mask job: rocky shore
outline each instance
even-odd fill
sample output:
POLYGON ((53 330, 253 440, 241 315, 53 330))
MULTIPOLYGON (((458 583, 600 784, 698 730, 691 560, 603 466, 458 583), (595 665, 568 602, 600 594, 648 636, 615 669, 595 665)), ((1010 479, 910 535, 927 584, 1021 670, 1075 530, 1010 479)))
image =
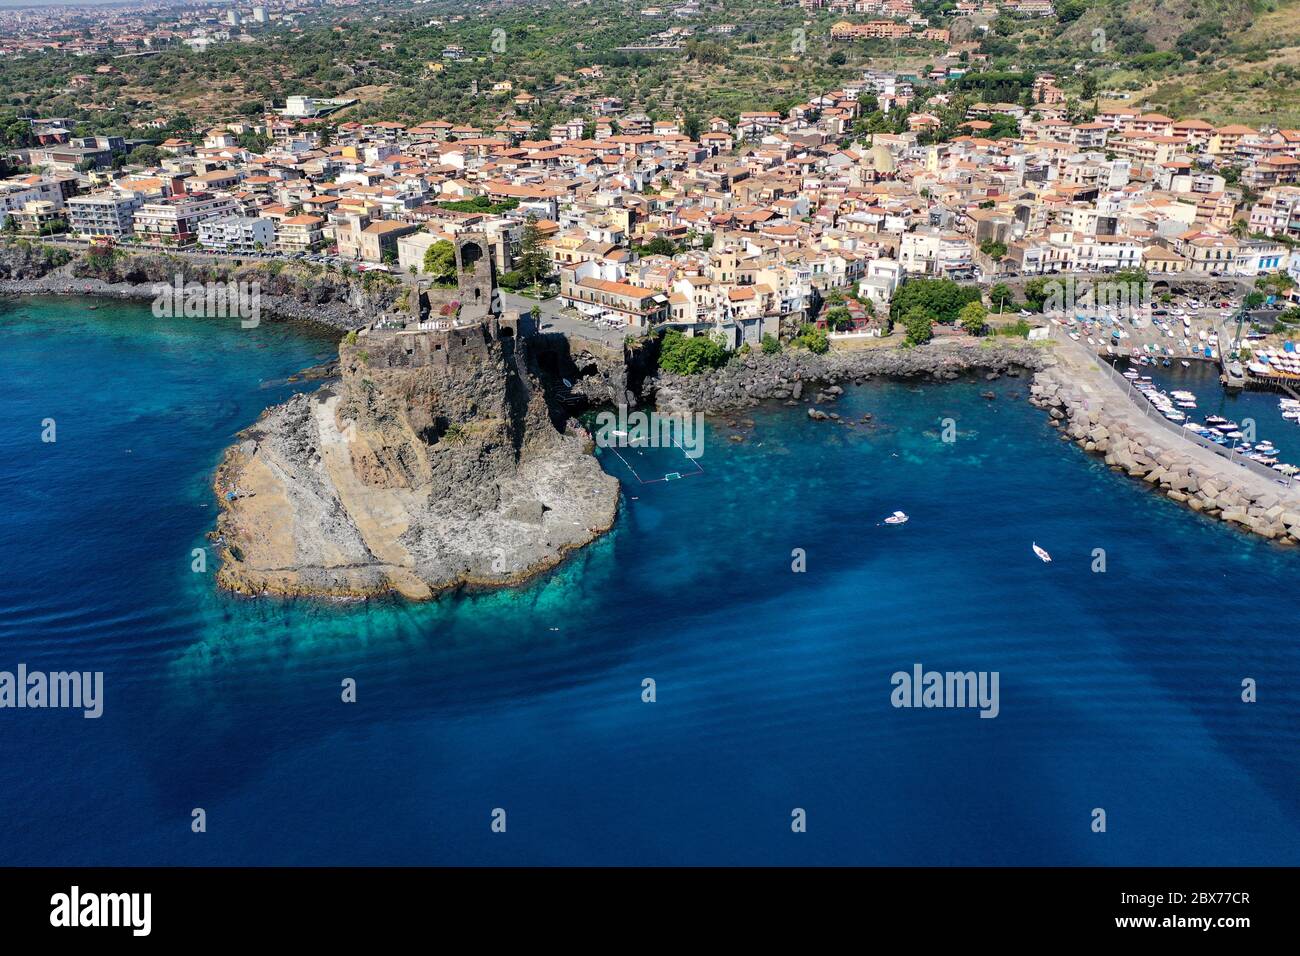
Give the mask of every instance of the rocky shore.
POLYGON ((617 511, 618 481, 604 474, 580 435, 540 434, 514 458, 512 439, 502 421, 481 421, 468 438, 427 443, 403 421, 379 428, 347 418, 338 391, 328 387, 273 407, 226 452, 213 483, 222 508, 214 538, 223 556, 217 583, 242 594, 357 598, 396 593, 413 600, 425 600, 450 587, 514 585, 558 564, 568 551, 588 543, 613 526, 617 511))
POLYGON ((85 249, 71 250, 35 241, 0 241, 0 296, 69 295, 141 301, 154 301, 159 285, 198 283, 256 285, 259 317, 312 322, 344 331, 354 330, 402 307, 403 283, 384 273, 346 274, 328 271, 318 265, 278 260, 253 260, 244 263, 173 254, 163 250, 124 248, 97 254, 85 249))
MULTIPOLYGON (((155 283, 111 282, 95 278, 76 278, 60 271, 39 278, 19 279, 0 279, 0 296, 84 296, 139 301, 152 301, 156 296, 155 283)), ((323 324, 344 332, 358 327, 366 320, 355 306, 347 301, 304 302, 292 297, 261 292, 259 306, 262 318, 274 318, 323 324)))
MULTIPOLYGON (((451 587, 513 585, 559 563, 568 551, 586 545, 615 524, 619 482, 601 470, 591 437, 548 400, 546 387, 526 339, 519 339, 517 323, 494 312, 488 261, 480 250, 476 269, 458 264, 460 308, 440 321, 412 311, 412 322, 372 325, 341 339, 335 381, 270 409, 227 450, 213 483, 222 510, 213 537, 221 550, 220 586, 240 593, 352 598, 396 593, 413 600, 425 600, 451 587)), ((476 241, 464 235, 457 244, 477 249, 476 241)))
POLYGON ((1099 456, 1115 471, 1125 473, 1198 512, 1233 524, 1251 533, 1286 544, 1300 543, 1300 488, 1289 488, 1249 471, 1158 426, 1139 411, 1128 396, 1087 359, 1067 347, 1062 349, 1057 363, 1038 372, 1031 386, 1031 402, 1047 411, 1058 428, 1085 451, 1099 456))
POLYGON ((735 357, 723 368, 687 377, 663 372, 648 380, 642 393, 651 398, 660 412, 671 414, 724 411, 752 407, 766 400, 801 401, 810 386, 860 384, 868 379, 926 377, 944 382, 977 371, 993 376, 1041 369, 1051 357, 1045 348, 1018 341, 987 340, 978 343, 934 343, 915 349, 880 348, 850 351, 833 350, 821 356, 805 350, 788 350, 772 356, 757 352, 735 357))

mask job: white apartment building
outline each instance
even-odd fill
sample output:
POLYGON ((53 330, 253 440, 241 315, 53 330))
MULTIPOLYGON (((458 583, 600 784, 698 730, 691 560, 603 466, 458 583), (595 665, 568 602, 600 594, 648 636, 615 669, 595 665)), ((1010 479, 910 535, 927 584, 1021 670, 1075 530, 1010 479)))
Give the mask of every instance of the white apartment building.
POLYGON ((199 244, 205 248, 215 251, 246 253, 269 251, 275 248, 275 229, 272 220, 248 216, 226 215, 203 220, 198 223, 197 236, 199 244))
POLYGON ((117 240, 132 234, 135 213, 143 203, 143 198, 135 192, 111 189, 71 198, 67 202, 69 228, 71 232, 84 238, 109 238, 117 240))
POLYGON ((201 192, 180 194, 144 203, 135 213, 133 231, 137 238, 147 243, 160 244, 188 245, 196 240, 199 223, 207 219, 236 214, 240 205, 230 196, 201 192))
POLYGON ((1074 271, 1085 272, 1101 271, 1107 272, 1140 267, 1143 247, 1130 237, 1116 236, 1074 235, 1071 264, 1074 271))
POLYGON ((905 273, 913 274, 946 276, 971 269, 972 253, 969 241, 963 236, 932 231, 905 233, 901 238, 899 260, 905 273))
POLYGON ((1249 225, 1252 232, 1261 232, 1269 236, 1284 235, 1293 238, 1300 238, 1300 188, 1285 186, 1269 189, 1250 210, 1249 225))
POLYGON ((62 189, 58 180, 29 177, 19 177, 0 182, 0 226, 4 223, 9 213, 23 210, 28 202, 47 201, 54 203, 56 210, 62 209, 64 204, 62 189))

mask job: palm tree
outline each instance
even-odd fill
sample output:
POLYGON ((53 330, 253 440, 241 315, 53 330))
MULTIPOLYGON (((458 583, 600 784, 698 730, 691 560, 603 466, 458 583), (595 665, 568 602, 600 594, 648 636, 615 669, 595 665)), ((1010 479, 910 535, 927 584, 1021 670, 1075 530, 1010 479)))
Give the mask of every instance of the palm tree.
POLYGON ((1231 236, 1235 238, 1242 239, 1249 237, 1251 232, 1249 222, 1244 219, 1234 219, 1229 230, 1231 236))

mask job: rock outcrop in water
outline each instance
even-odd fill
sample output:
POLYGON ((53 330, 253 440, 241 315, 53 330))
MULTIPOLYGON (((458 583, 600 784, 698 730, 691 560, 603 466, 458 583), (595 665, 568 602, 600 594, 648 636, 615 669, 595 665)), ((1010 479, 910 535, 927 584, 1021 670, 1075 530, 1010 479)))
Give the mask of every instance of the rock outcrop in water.
POLYGON ((928 376, 938 380, 949 380, 976 369, 988 373, 1019 375, 1020 369, 1037 370, 1045 363, 1044 349, 1028 344, 987 340, 987 345, 937 343, 914 349, 877 348, 854 351, 833 350, 821 356, 804 350, 790 350, 771 356, 756 352, 735 358, 722 368, 694 375, 677 375, 663 372, 646 382, 644 391, 653 397, 659 411, 684 413, 722 411, 755 406, 765 400, 798 400, 804 397, 805 386, 818 383, 855 382, 874 377, 893 378, 928 376))
POLYGON ((559 562, 567 551, 586 544, 614 524, 618 483, 599 468, 587 435, 573 425, 558 429, 514 321, 498 315, 486 245, 469 235, 457 243, 458 290, 421 292, 407 316, 389 318, 346 338, 340 346, 339 382, 271 409, 228 450, 215 479, 222 509, 216 533, 223 546, 220 585, 244 593, 367 596, 393 592, 419 600, 456 585, 510 585, 559 562))

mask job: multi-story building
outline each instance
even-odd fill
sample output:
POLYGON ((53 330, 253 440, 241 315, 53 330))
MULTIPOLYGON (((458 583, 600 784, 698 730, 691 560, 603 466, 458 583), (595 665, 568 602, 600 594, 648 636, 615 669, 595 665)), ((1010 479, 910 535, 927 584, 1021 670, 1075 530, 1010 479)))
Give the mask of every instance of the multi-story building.
POLYGON ((632 285, 625 282, 600 278, 600 270, 594 262, 587 262, 561 269, 561 299, 583 316, 610 321, 614 324, 634 330, 644 330, 667 321, 670 316, 669 297, 661 291, 632 285))
POLYGON ((1300 187, 1285 186, 1272 189, 1265 193, 1252 208, 1249 217, 1249 225, 1252 232, 1259 232, 1269 236, 1285 236, 1295 239, 1300 239, 1300 187))
POLYGON ((271 219, 236 215, 225 215, 202 220, 197 226, 197 240, 202 247, 214 251, 237 253, 252 253, 272 250, 275 245, 275 228, 271 219))
POLYGON ((144 201, 136 192, 114 189, 73 197, 67 201, 69 231, 84 238, 105 238, 119 240, 132 234, 135 214, 144 201))
POLYGON ((29 202, 51 202, 56 210, 62 210, 66 193, 64 187, 66 177, 48 178, 32 175, 11 178, 0 182, 0 224, 2 224, 9 213, 23 210, 29 202))
MULTIPOLYGON (((367 223, 352 235, 354 243, 350 248, 355 259, 378 264, 387 261, 398 262, 398 241, 401 237, 417 232, 420 228, 419 224, 387 220, 378 220, 367 223)), ((340 240, 340 255, 343 255, 343 244, 340 240)))
POLYGON ((317 216, 304 214, 296 216, 291 216, 281 219, 276 226, 275 235, 276 246, 279 251, 289 254, 311 251, 320 247, 324 240, 324 218, 317 216))
POLYGON ((148 244, 182 246, 191 244, 196 240, 199 223, 207 219, 236 214, 239 210, 239 203, 231 196, 199 192, 201 193, 183 193, 143 203, 135 212, 133 230, 137 239, 148 244))
POLYGON ((30 200, 19 210, 10 211, 8 215, 17 225, 19 231, 31 234, 62 231, 59 227, 64 220, 64 210, 51 200, 30 200))

